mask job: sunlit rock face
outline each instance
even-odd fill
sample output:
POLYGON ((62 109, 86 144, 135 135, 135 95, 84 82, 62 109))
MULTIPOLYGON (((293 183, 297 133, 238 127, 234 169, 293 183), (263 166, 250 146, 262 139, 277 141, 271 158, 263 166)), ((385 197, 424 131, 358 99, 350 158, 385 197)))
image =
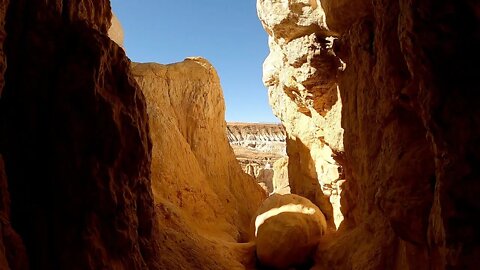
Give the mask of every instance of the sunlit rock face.
POLYGON ((107 35, 111 20, 110 2, 97 0, 47 1, 14 0, 9 2, 0 0, 1 24, 2 85, 0 104, 0 151, 4 159, 10 202, 10 221, 6 203, 6 186, 3 182, 0 186, 2 205, 1 228, 0 232, 9 264, 6 268, 1 257, 0 269, 26 269, 27 262, 34 269, 158 269, 159 247, 150 176, 151 145, 145 99, 130 73, 129 61, 120 47, 109 39, 107 35), (25 244, 27 258, 21 253, 20 242, 10 228, 14 228, 25 244))
MULTIPOLYGON (((243 170, 248 174, 255 178, 260 185, 269 193, 274 192, 273 181, 274 176, 277 172, 274 169, 274 165, 277 160, 286 156, 286 135, 284 127, 280 124, 254 123, 233 123, 227 123, 227 134, 228 140, 243 170)), ((276 176, 279 178, 280 174, 276 176)))
POLYGON ((253 178, 243 172, 227 140, 225 116, 225 105, 218 75, 212 65, 204 58, 189 58, 182 62, 168 65, 149 63, 132 65, 132 71, 146 98, 153 146, 152 151, 152 185, 160 227, 160 249, 162 254, 159 258, 161 269, 242 269, 246 260, 253 258, 253 253, 245 254, 249 250, 235 244, 248 242, 250 238, 249 228, 250 220, 267 194, 256 184, 253 178))
POLYGON ((340 205, 331 203, 339 200, 330 197, 338 187, 343 177, 339 163, 343 148, 343 130, 341 126, 341 114, 342 106, 336 83, 339 71, 345 66, 333 51, 333 39, 325 23, 325 15, 319 1, 300 0, 287 1, 258 0, 257 5, 258 15, 269 36, 270 53, 263 65, 263 82, 268 89, 269 101, 275 115, 282 121, 287 133, 287 153, 289 157, 288 167, 289 185, 292 193, 304 196, 320 207, 333 225, 334 217, 339 217, 337 224, 341 221, 340 205))
POLYGON ((297 266, 304 266, 313 261, 314 252, 327 227, 324 215, 317 206, 307 199, 298 195, 290 194, 284 195, 274 194, 267 199, 258 210, 252 222, 252 228, 255 232, 256 254, 261 264, 276 269, 286 269, 297 266))
POLYGON ((116 43, 121 47, 123 48, 124 40, 124 32, 120 22, 115 14, 112 13, 111 25, 108 31, 108 36, 116 43))
MULTIPOLYGON (((480 100, 473 97, 473 89, 478 88, 479 65, 471 65, 472 59, 479 59, 480 33, 480 3, 476 1, 384 1, 346 0, 302 1, 266 1, 258 0, 259 18, 270 35, 271 53, 264 64, 264 81, 268 87, 272 107, 285 126, 289 139, 294 134, 303 134, 315 126, 341 125, 344 130, 343 137, 336 141, 327 136, 313 137, 311 141, 327 143, 341 165, 340 178, 332 192, 341 191, 342 211, 345 219, 338 231, 329 235, 320 244, 314 269, 475 269, 480 247, 479 200, 477 194, 480 187, 479 120, 480 100), (317 47, 298 36, 307 29, 319 29, 308 25, 317 22, 322 30, 319 36, 333 35, 332 44, 322 43, 340 59, 340 72, 333 74, 331 69, 316 73, 321 68, 332 67, 331 53, 323 54, 321 49, 312 55, 329 55, 311 62, 314 69, 294 69, 286 65, 294 55, 307 52, 317 47), (328 118, 335 110, 335 99, 324 99, 304 83, 302 78, 311 76, 314 86, 337 84, 340 104, 337 117, 328 118), (288 116, 294 110, 304 113, 295 124, 288 116), (281 31, 291 28, 292 22, 301 25, 301 31, 281 31), (321 111, 316 104, 328 107, 332 110, 321 111), (334 141, 343 143, 343 147, 336 148, 334 141), (300 8, 288 15, 287 9, 300 8), (291 37, 284 32, 295 33, 291 37), (291 93, 287 99, 284 93, 291 93)), ((302 157, 299 145, 295 148, 287 140, 287 150, 290 159, 289 174, 306 171, 305 164, 312 172, 320 170, 317 162, 295 163, 295 156, 302 157)), ((292 192, 297 192, 291 178, 292 192)), ((311 143, 302 149, 312 149, 311 143)), ((291 65, 303 66, 302 61, 291 65)))

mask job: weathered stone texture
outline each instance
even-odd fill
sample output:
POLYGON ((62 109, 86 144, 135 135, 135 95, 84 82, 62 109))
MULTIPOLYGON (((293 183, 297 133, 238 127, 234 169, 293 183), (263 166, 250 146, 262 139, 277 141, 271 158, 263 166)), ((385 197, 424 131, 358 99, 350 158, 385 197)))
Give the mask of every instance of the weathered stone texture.
MULTIPOLYGON (((111 16, 109 1, 31 1, 17 0, 1 7, 7 11, 6 31, 7 35, 4 46, 7 63, 2 96, 0 101, 1 145, 11 198, 11 223, 24 241, 31 269, 135 269, 158 268, 157 228, 150 182, 150 155, 151 147, 144 97, 130 74, 129 61, 122 50, 107 37, 111 16)), ((20 255, 15 260, 22 260, 20 255)))
POLYGON ((151 63, 141 64, 133 64, 132 71, 146 97, 153 144, 152 157, 152 187, 159 215, 161 250, 163 255, 160 259, 163 269, 236 269, 244 267, 245 260, 253 258, 253 253, 243 257, 242 252, 253 252, 250 245, 238 245, 252 239, 248 231, 250 220, 266 195, 254 179, 243 172, 227 140, 225 116, 225 106, 219 78, 214 68, 207 60, 200 58, 189 58, 182 62, 168 65, 151 63))
POLYGON ((480 36, 480 4, 476 1, 453 1, 413 0, 391 1, 382 0, 332 1, 260 1, 258 5, 260 18, 271 38, 269 42, 271 53, 264 64, 264 81, 268 88, 273 109, 285 126, 288 134, 289 176, 304 175, 300 178, 290 177, 291 192, 302 193, 310 199, 318 188, 315 180, 322 179, 318 174, 320 164, 312 154, 315 145, 328 145, 342 168, 332 186, 341 187, 341 209, 345 218, 338 231, 330 234, 322 242, 318 252, 316 269, 334 268, 343 269, 474 269, 480 250, 479 217, 480 210, 477 193, 479 187, 479 100, 473 96, 479 83, 474 74, 479 74, 479 67, 473 62, 479 58, 480 36), (338 85, 341 115, 326 122, 335 105, 329 109, 329 100, 308 91, 313 86, 338 85), (315 32, 317 43, 304 32, 287 39, 282 31, 276 36, 274 30, 289 27, 296 23, 299 17, 305 22, 319 23, 323 31, 315 32), (339 148, 325 136, 305 138, 297 134, 305 134, 307 130, 332 130, 327 123, 340 124, 344 130, 343 137, 338 137, 345 148, 339 148), (324 43, 326 57, 316 57, 321 64, 310 60, 315 53, 306 53, 313 48, 320 48, 318 55, 322 55, 322 35, 332 35, 332 44, 324 43), (302 61, 292 61, 294 54, 307 55, 303 59, 316 69, 305 69, 302 61), (344 64, 339 73, 332 73, 332 58, 341 59, 340 64, 344 64), (296 11, 291 6, 303 2, 303 8, 296 11), (322 104, 327 110, 322 112, 314 104, 322 104))
POLYGON ((255 230, 256 252, 257 256, 261 264, 276 269, 288 269, 292 267, 306 267, 312 262, 314 253, 321 238, 325 233, 327 225, 324 215, 317 206, 307 199, 298 195, 290 194, 284 195, 274 194, 265 200, 257 212, 252 221, 252 230, 255 230))
POLYGON ((340 125, 341 115, 341 100, 339 96, 336 83, 338 72, 343 69, 343 64, 333 51, 333 39, 325 22, 325 15, 318 1, 297 0, 293 1, 278 1, 258 0, 257 5, 258 15, 269 36, 270 53, 264 63, 263 83, 268 87, 269 101, 275 114, 282 122, 287 132, 287 153, 289 157, 288 172, 291 192, 306 197, 320 207, 333 226, 334 211, 339 212, 339 206, 333 207, 329 200, 331 186, 341 180, 337 158, 343 151, 343 130, 340 125))

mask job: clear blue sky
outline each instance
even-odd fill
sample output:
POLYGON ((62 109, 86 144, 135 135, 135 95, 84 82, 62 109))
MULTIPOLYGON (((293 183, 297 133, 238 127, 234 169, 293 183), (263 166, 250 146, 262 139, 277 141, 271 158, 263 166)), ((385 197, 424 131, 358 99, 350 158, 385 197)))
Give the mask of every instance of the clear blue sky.
POLYGON ((174 1, 144 0, 140 1, 124 0, 111 0, 113 10, 119 19, 124 30, 125 40, 124 45, 128 55, 132 61, 141 62, 156 62, 165 64, 182 61, 189 56, 202 56, 209 60, 215 67, 220 77, 225 97, 227 110, 226 121, 259 122, 278 122, 268 104, 267 90, 262 83, 262 64, 268 53, 267 35, 264 31, 256 15, 256 0, 190 0, 174 1))

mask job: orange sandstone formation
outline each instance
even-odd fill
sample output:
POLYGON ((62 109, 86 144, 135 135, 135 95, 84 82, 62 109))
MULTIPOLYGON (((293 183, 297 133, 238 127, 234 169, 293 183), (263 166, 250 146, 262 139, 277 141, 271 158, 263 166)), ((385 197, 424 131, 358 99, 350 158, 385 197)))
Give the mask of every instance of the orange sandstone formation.
POLYGON ((2 95, 0 102, 0 149, 6 168, 0 167, 1 220, 0 227, 0 267, 5 269, 66 269, 214 269, 239 268, 253 260, 251 244, 236 244, 249 240, 248 226, 251 218, 265 196, 259 187, 241 171, 225 136, 224 105, 218 78, 212 67, 205 60, 191 60, 170 70, 179 77, 151 77, 168 82, 172 88, 144 88, 148 102, 131 74, 131 65, 123 50, 106 35, 112 21, 109 1, 59 1, 46 3, 21 1, 2 3, 1 46, 2 95), (175 111, 166 109, 155 115, 156 106, 175 102, 175 111), (154 130, 149 128, 147 110, 154 130), (199 84, 210 83, 210 87, 202 88, 199 84))
POLYGON ((293 267, 305 266, 312 261, 312 256, 321 238, 325 233, 327 226, 325 218, 323 214, 317 206, 307 199, 297 195, 291 194, 283 195, 275 194, 266 199, 258 210, 252 222, 252 228, 255 232, 256 249, 256 253, 260 262, 265 266, 273 267, 275 269, 286 269, 293 267))
POLYGON ((132 71, 146 98, 153 146, 152 151, 152 186, 160 227, 160 249, 164 255, 159 258, 164 269, 238 269, 244 267, 235 243, 250 241, 248 230, 250 220, 264 198, 265 194, 252 178, 243 172, 234 155, 226 137, 225 106, 219 79, 215 70, 207 60, 200 58, 188 58, 184 62, 166 65, 152 63, 142 64, 133 64, 132 71))
MULTIPOLYGON (((480 186, 478 126, 480 105, 473 93, 478 84, 475 74, 479 74, 479 65, 471 65, 472 60, 480 57, 477 49, 480 45, 480 4, 476 1, 442 1, 426 0, 376 1, 286 0, 276 1, 258 0, 258 14, 268 34, 271 52, 264 65, 264 81, 268 88, 272 107, 286 128, 291 192, 314 198, 319 194, 329 196, 334 210, 339 208, 345 219, 337 232, 330 232, 320 243, 314 269, 475 269, 480 248, 479 200, 476 192, 480 186), (323 188, 324 179, 333 179, 327 189, 323 188), (333 166, 339 166, 338 176, 334 173, 333 166)), ((322 200, 313 200, 328 216, 322 200)))
POLYGON ((342 105, 336 82, 337 74, 344 67, 342 62, 333 51, 333 42, 325 23, 325 15, 318 2, 306 0, 283 1, 257 0, 258 15, 269 36, 270 53, 264 64, 263 82, 268 89, 269 101, 275 115, 282 121, 287 133, 288 174, 291 192, 306 197, 319 206, 333 226, 334 218, 341 214, 339 205, 329 201, 333 190, 343 178, 339 164, 343 151, 343 130, 341 126, 341 115, 342 105))
MULTIPOLYGON (((264 65, 264 76, 273 110, 286 128, 288 163, 281 159, 273 166, 289 176, 290 190, 311 200, 298 207, 276 195, 259 208, 265 196, 254 180, 242 172, 225 136, 224 105, 218 77, 208 61, 196 57, 174 65, 131 64, 121 47, 121 30, 112 18, 109 0, 32 1, 22 0, 0 0, 0 269, 255 269, 255 251, 262 263, 281 269, 314 260, 314 269, 476 269, 480 250, 479 214, 480 142, 480 102, 475 94, 478 87, 480 34, 480 4, 474 0, 372 0, 258 0, 259 17, 268 34, 271 52, 264 65), (257 248, 252 240, 256 231, 248 228, 252 218, 257 225, 257 248)), ((273 181, 273 186, 282 189, 288 185, 273 181)))
MULTIPOLYGON (((5 60, 0 70, 6 70, 3 77, 4 84, 0 101, 0 150, 3 156, 11 203, 11 225, 21 237, 25 246, 31 269, 155 269, 159 267, 159 238, 150 180, 150 153, 151 145, 144 97, 130 73, 129 61, 121 48, 106 36, 112 19, 109 1, 76 0, 72 1, 36 1, 16 0, 9 3, 2 2, 1 12, 7 12, 5 24, 6 39, 1 39, 5 60)), ((18 263, 24 258, 18 254, 13 260, 18 263)))

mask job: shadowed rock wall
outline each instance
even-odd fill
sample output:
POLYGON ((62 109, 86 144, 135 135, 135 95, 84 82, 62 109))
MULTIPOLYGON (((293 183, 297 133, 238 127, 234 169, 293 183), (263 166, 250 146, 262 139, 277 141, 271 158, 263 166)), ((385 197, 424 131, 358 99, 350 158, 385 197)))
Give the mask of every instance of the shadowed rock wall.
POLYGON ((345 5, 340 2, 321 1, 325 8, 328 27, 339 34, 337 53, 347 64, 345 72, 340 76, 339 87, 343 102, 342 125, 345 130, 345 142, 347 184, 345 196, 352 211, 351 218, 357 225, 365 219, 365 214, 379 212, 388 222, 387 230, 392 229, 398 239, 391 243, 398 246, 392 253, 399 257, 394 261, 385 257, 384 264, 401 269, 415 269, 431 267, 435 269, 474 269, 480 246, 478 215, 480 209, 475 194, 479 187, 479 166, 478 141, 479 101, 471 95, 478 85, 475 75, 479 73, 478 65, 470 65, 471 60, 480 58, 476 49, 480 44, 479 4, 474 1, 385 1, 355 1, 355 5, 345 5))
MULTIPOLYGON (((11 225, 10 202, 10 195, 8 191, 8 185, 3 158, 0 154, 0 269, 28 269, 28 262, 25 249, 23 242, 11 225)), ((4 50, 4 42, 6 37, 5 24, 6 9, 9 1, 2 0, 0 3, 0 27, 0 96, 4 87, 4 76, 6 68, 6 56, 4 50)))
MULTIPOLYGON (((6 12, 6 21, 2 21, 7 33, 1 39, 6 62, 2 61, 2 70, 6 69, 0 102, 1 140, 0 150, 4 159, 11 200, 11 223, 24 241, 31 269, 135 269, 158 268, 157 228, 150 182, 150 157, 151 145, 144 97, 130 74, 129 63, 122 49, 106 36, 110 24, 111 14, 109 1, 76 0, 72 1, 33 1, 19 0, 8 3, 2 2, 1 10, 6 12)), ((16 262, 24 259, 20 256, 15 256, 16 262)))

